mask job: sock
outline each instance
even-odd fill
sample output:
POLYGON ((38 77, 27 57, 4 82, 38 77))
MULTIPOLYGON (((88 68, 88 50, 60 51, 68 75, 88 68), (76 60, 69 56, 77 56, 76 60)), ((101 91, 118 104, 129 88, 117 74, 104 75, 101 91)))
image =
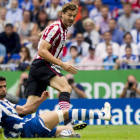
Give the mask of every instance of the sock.
MULTIPOLYGON (((61 110, 66 109, 70 110, 70 93, 66 92, 61 92, 59 96, 59 106, 61 110)), ((64 121, 64 125, 67 125, 70 121, 71 123, 71 119, 68 119, 64 121)))
POLYGON ((81 109, 73 109, 69 110, 69 119, 79 120, 83 120, 84 122, 84 120, 95 119, 102 119, 105 114, 104 112, 95 112, 91 110, 81 109))

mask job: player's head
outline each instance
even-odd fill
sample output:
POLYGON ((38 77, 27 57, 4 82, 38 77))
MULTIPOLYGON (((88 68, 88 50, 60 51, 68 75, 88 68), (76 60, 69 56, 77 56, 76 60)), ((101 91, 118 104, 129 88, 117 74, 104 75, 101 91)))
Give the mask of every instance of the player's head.
POLYGON ((0 99, 3 100, 6 96, 7 91, 6 84, 6 78, 0 76, 0 99))
POLYGON ((65 26, 65 27, 69 27, 74 23, 76 16, 78 12, 78 7, 75 3, 71 2, 68 2, 70 3, 65 3, 67 4, 63 5, 62 10, 62 21, 65 26))

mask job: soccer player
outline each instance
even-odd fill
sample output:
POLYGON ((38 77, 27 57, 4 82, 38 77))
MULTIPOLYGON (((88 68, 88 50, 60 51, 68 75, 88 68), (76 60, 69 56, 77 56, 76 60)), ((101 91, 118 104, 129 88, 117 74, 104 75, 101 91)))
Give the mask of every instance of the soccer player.
POLYGON ((65 120, 70 119, 80 120, 97 119, 110 120, 111 118, 111 108, 109 103, 107 101, 104 106, 104 107, 101 111, 97 112, 95 112, 91 110, 89 111, 85 109, 80 109, 62 110, 58 110, 44 113, 33 118, 28 119, 22 118, 18 115, 23 114, 28 114, 32 112, 34 110, 48 97, 49 97, 49 93, 48 91, 44 91, 41 96, 41 97, 36 100, 31 104, 30 105, 26 105, 26 104, 22 106, 13 104, 9 102, 9 101, 5 99, 7 92, 6 84, 6 80, 4 77, 0 77, 0 125, 4 130, 4 134, 6 138, 15 138, 20 137, 25 138, 46 137, 58 137, 63 138, 74 137, 79 138, 82 136, 79 134, 74 132, 73 128, 70 126, 60 126, 56 127, 59 123, 65 120))
MULTIPOLYGON (((66 71, 72 74, 76 74, 77 73, 77 69, 67 62, 63 62, 57 58, 65 45, 67 33, 67 28, 72 25, 75 20, 78 11, 78 7, 75 3, 71 2, 69 2, 62 7, 62 18, 59 20, 54 22, 47 27, 43 33, 39 42, 38 47, 38 52, 34 60, 31 65, 30 69, 29 76, 27 83, 27 94, 26 92, 27 101, 26 105, 30 105, 32 102, 36 100, 41 96, 42 92, 46 90, 47 86, 50 86, 55 89, 59 91, 60 94, 59 99, 59 103, 60 109, 70 109, 70 100, 71 86, 70 86, 65 78, 55 66, 56 65, 60 66, 62 68, 66 71)), ((78 124, 73 124, 70 119, 64 121, 65 126, 66 125, 73 125, 74 129, 83 129, 87 125, 86 123, 78 124)))

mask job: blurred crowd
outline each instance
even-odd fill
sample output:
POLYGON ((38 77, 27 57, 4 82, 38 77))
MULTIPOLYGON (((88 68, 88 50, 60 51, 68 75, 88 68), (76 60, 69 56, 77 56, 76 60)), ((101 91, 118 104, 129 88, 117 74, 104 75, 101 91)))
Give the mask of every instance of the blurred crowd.
MULTIPOLYGON (((82 64, 77 68, 80 70, 98 70, 105 69, 103 70, 120 69, 139 69, 140 67, 136 64, 140 63, 140 4, 139 0, 71 0, 79 6, 77 16, 73 26, 68 28, 67 43, 60 55, 61 60, 65 62, 69 62, 73 64, 82 64), (108 64, 103 66, 100 65, 96 66, 93 64, 108 64), (85 65, 86 63, 86 67, 81 65, 85 65), (116 64, 115 66, 112 64, 116 64)), ((42 31, 55 20, 59 20, 61 17, 61 10, 63 5, 69 1, 69 0, 0 0, 0 64, 9 64, 8 70, 14 71, 17 70, 28 70, 32 61, 37 53, 37 49, 39 40, 39 33, 42 31)))

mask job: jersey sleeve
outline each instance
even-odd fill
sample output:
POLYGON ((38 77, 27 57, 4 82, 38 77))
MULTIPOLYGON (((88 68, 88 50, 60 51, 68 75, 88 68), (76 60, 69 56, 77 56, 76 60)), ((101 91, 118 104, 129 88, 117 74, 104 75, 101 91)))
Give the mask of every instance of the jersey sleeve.
POLYGON ((9 104, 15 109, 17 105, 12 103, 8 101, 9 104))
POLYGON ((42 37, 42 39, 46 40, 48 42, 52 45, 55 39, 56 42, 55 38, 59 35, 60 32, 59 27, 58 25, 53 25, 55 26, 50 26, 47 28, 46 29, 42 37))

